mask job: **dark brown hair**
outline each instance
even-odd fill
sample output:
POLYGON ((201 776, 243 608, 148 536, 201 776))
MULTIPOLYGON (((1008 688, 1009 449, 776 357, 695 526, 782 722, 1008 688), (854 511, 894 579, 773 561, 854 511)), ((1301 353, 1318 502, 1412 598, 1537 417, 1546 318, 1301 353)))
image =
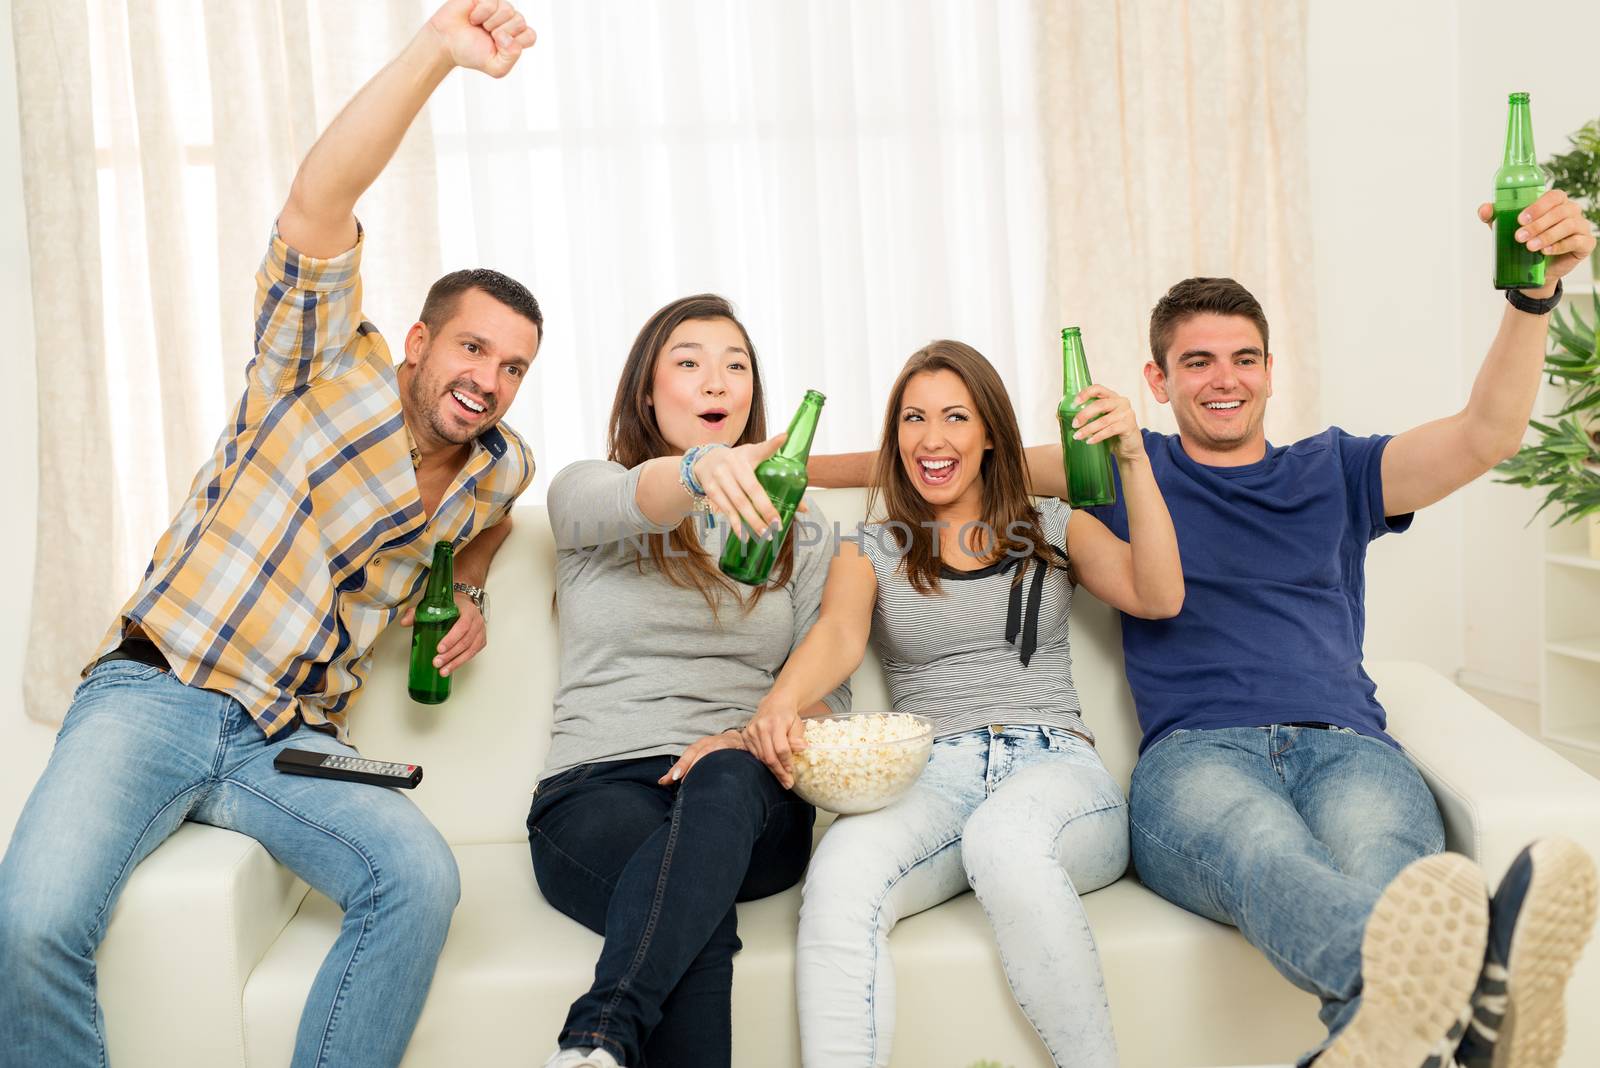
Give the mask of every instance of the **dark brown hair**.
POLYGON ((431 333, 436 333, 455 313, 463 293, 475 289, 482 291, 534 324, 542 343, 544 319, 537 300, 525 286, 501 272, 486 268, 460 270, 441 276, 430 288, 419 316, 431 333))
MULTIPOLYGON (((678 452, 662 435, 653 405, 649 403, 657 360, 674 330, 685 321, 726 319, 740 330, 748 356, 753 380, 749 414, 738 444, 761 442, 767 438, 762 384, 756 351, 746 329, 727 300, 714 294, 700 294, 678 299, 661 308, 644 324, 632 345, 621 374, 608 424, 607 458, 630 469, 649 460, 678 452)), ((695 515, 689 516, 665 536, 646 538, 651 564, 674 585, 699 590, 716 617, 718 590, 727 590, 737 594, 743 589, 721 573, 715 561, 701 547, 694 531, 695 515)), ((794 530, 790 532, 775 564, 771 583, 786 584, 794 568, 794 530)), ((752 607, 765 590, 762 586, 745 604, 752 607)), ((643 557, 636 563, 643 570, 643 557)))
MULTIPOLYGON (((1022 440, 1013 408, 1003 381, 988 360, 972 347, 953 340, 937 340, 911 355, 892 387, 871 482, 867 512, 873 514, 881 494, 886 522, 904 524, 908 531, 900 531, 903 568, 913 588, 924 594, 939 591, 939 562, 936 550, 933 507, 922 497, 900 460, 898 432, 903 396, 910 379, 919 374, 948 370, 960 377, 973 397, 977 417, 993 446, 985 450, 978 474, 982 483, 981 521, 996 537, 988 548, 987 563, 998 561, 1003 555, 1037 557, 1044 563, 1067 567, 1066 554, 1047 542, 1029 496, 1022 440)), ((1013 581, 1020 581, 1023 569, 1018 566, 1013 581)))
POLYGON ((1191 277, 1172 286, 1153 308, 1150 321, 1150 343, 1153 358, 1163 373, 1167 373, 1167 350, 1177 327, 1189 318, 1202 314, 1241 316, 1252 321, 1261 336, 1263 356, 1268 352, 1268 325, 1262 306, 1247 289, 1231 278, 1191 277))

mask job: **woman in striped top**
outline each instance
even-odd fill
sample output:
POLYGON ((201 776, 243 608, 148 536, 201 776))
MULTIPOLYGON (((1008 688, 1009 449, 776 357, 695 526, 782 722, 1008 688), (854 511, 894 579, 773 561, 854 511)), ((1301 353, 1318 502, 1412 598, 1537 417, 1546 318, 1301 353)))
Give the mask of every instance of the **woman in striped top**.
POLYGON ((922 714, 935 723, 936 739, 928 766, 913 788, 886 809, 838 820, 822 840, 806 878, 798 939, 797 985, 805 1066, 888 1065, 894 1019, 893 974, 886 938, 896 921, 973 888, 991 921, 1012 990, 1057 1064, 1111 1066, 1118 1062, 1099 965, 1078 895, 1108 884, 1123 874, 1128 858, 1126 799, 1099 759, 1072 683, 1067 622, 1075 583, 1129 614, 1158 619, 1178 613, 1184 592, 1175 536, 1128 401, 1103 386, 1090 386, 1076 436, 1089 441, 1113 440, 1130 520, 1130 542, 1123 542, 1092 516, 1051 498, 1035 508, 1028 495, 1020 433, 1005 387, 988 360, 965 344, 940 340, 913 354, 894 385, 874 472, 872 513, 885 521, 863 527, 859 545, 844 541, 830 566, 818 621, 788 661, 745 731, 747 745, 789 786, 792 752, 804 743, 801 714, 860 665, 870 635, 882 659, 895 710, 922 714))

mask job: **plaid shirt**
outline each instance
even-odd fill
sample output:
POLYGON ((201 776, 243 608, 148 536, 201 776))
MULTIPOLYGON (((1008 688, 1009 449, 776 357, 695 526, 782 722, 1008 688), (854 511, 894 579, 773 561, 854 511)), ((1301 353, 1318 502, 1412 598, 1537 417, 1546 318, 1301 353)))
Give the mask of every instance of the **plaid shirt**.
POLYGON ((178 680, 238 698, 269 737, 301 718, 311 725, 330 723, 344 736, 346 708, 366 679, 374 640, 423 586, 435 541, 449 540, 460 550, 475 534, 501 521, 533 477, 533 457, 520 437, 503 425, 481 434, 432 518, 426 516, 415 476, 416 448, 402 415, 396 368, 383 337, 361 316, 360 232, 354 248, 326 261, 299 255, 275 233, 257 276, 256 353, 247 370, 247 388, 211 459, 196 474, 189 496, 159 542, 140 586, 124 607, 94 658, 114 649, 134 623, 164 652, 178 680))

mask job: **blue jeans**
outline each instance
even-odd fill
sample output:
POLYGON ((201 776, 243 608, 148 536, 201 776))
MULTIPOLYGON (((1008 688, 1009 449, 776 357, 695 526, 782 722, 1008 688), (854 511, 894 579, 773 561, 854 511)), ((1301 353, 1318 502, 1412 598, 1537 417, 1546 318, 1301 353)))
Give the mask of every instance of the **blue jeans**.
POLYGON ((1132 858, 1141 881, 1165 899, 1213 920, 1233 925, 1292 983, 1322 999, 1320 1017, 1332 1038, 1355 1013, 1362 989, 1360 946, 1367 919, 1382 890, 1407 864, 1444 849, 1444 832, 1437 804, 1410 760, 1389 744, 1348 730, 1276 726, 1174 732, 1145 752, 1134 769, 1130 787, 1132 858))
POLYGON ((734 903, 775 894, 797 883, 808 861, 815 809, 781 787, 763 764, 742 750, 724 749, 704 755, 676 787, 656 784, 676 760, 667 756, 581 765, 540 783, 528 817, 531 857, 539 888, 551 905, 605 938, 591 988, 573 1004, 557 1041, 561 1048, 604 1048, 628 1068, 723 1068, 731 1064, 732 957, 740 947, 734 903))
POLYGON ((361 1068, 399 1064, 423 1003, 460 892, 455 862, 445 841, 405 795, 385 788, 282 774, 271 763, 284 746, 327 752, 355 752, 327 735, 306 729, 270 742, 235 699, 183 685, 166 672, 130 660, 97 666, 79 686, 48 764, 24 809, 0 869, 0 1059, 6 1065, 103 1068, 107 1055, 96 990, 95 952, 131 870, 187 819, 241 832, 261 842, 274 857, 345 910, 339 937, 317 973, 300 1018, 293 1065, 361 1068))
POLYGON ((797 986, 803 1061, 808 1068, 889 1065, 895 1018, 895 983, 887 937, 897 921, 973 889, 991 924, 1011 990, 1057 1064, 1088 1068, 1116 1068, 1117 1054, 1098 956, 1079 896, 1111 883, 1125 872, 1128 861, 1127 807, 1120 789, 1089 742, 1066 730, 1035 726, 995 726, 938 740, 924 773, 906 794, 881 811, 839 818, 823 836, 805 883, 797 943, 797 986))

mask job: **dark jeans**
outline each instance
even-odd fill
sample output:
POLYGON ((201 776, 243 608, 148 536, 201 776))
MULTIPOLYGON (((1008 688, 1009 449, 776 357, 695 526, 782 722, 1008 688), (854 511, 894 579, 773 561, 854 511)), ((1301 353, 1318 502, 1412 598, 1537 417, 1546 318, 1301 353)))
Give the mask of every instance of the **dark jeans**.
POLYGON ((809 859, 814 809, 780 786, 763 764, 743 751, 727 749, 705 755, 677 787, 656 784, 675 761, 667 756, 582 765, 543 782, 535 796, 527 821, 534 870, 541 892, 555 908, 606 937, 591 989, 573 1004, 558 1040, 561 1047, 605 1048, 628 1068, 714 1068, 731 1065, 732 956, 740 947, 734 902, 766 897, 797 884, 809 859))

